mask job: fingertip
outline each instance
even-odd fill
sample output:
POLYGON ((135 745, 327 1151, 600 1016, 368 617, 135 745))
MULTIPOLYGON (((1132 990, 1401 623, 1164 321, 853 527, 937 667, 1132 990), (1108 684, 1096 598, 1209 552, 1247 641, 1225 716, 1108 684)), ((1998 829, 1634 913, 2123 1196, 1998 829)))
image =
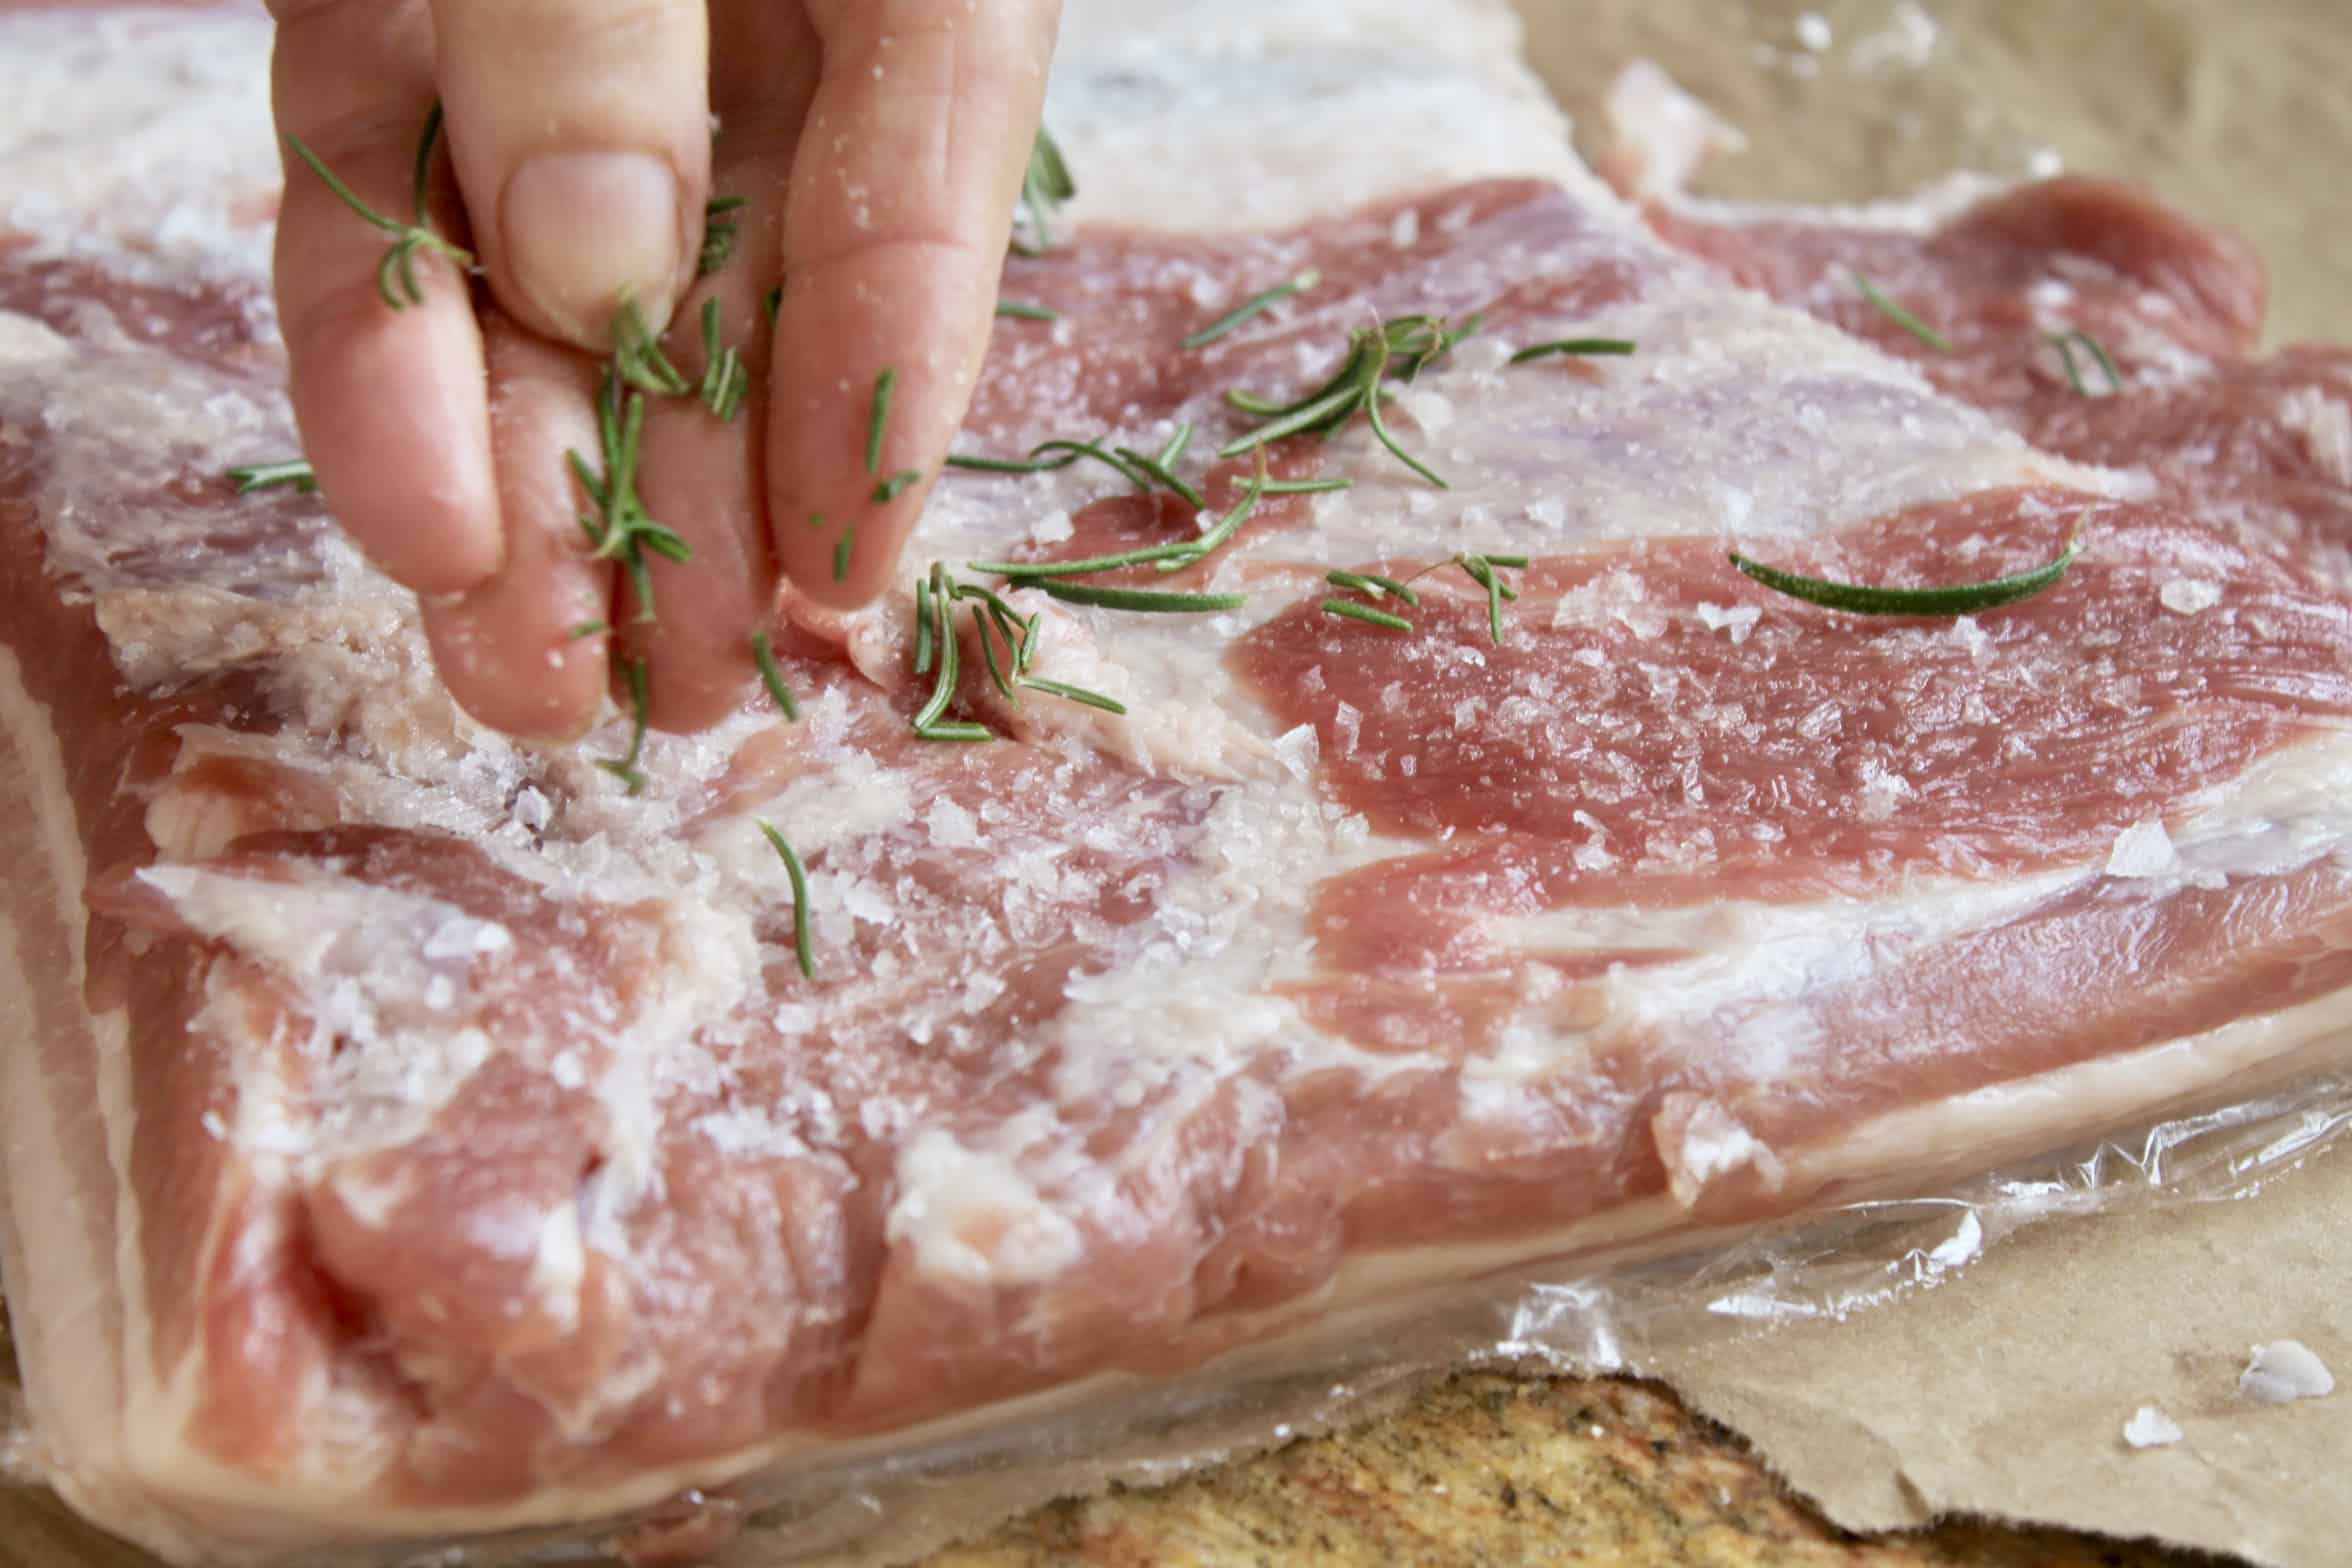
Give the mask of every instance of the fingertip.
POLYGON ((538 153, 521 164, 508 179, 500 204, 501 257, 509 276, 516 314, 551 334, 595 352, 610 348, 612 314, 620 301, 637 301, 658 331, 687 281, 685 259, 695 241, 681 179, 666 159, 650 153, 610 149, 573 149, 538 153))

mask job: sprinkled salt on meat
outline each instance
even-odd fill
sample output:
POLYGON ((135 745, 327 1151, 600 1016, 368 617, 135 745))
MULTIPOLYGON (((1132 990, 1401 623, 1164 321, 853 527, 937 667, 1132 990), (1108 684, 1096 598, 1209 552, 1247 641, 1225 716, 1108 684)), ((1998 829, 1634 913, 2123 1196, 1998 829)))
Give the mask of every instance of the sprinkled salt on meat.
POLYGON ((579 748, 527 748, 476 727, 438 689, 412 603, 357 557, 314 496, 233 493, 226 467, 293 449, 264 287, 272 157, 251 100, 268 34, 243 12, 0 16, 0 54, 33 63, 24 108, 0 111, 0 712, 23 789, 7 950, 27 1032, 0 1060, 0 1252, 42 1436, 75 1506, 163 1551, 371 1545, 621 1517, 800 1465, 971 1430, 1023 1395, 1079 1404, 1347 1309, 1585 1247, 1939 1179, 2291 1071, 2352 1013, 2352 615, 2342 357, 2317 349, 2249 362, 2259 275, 2212 231, 2104 186, 2031 187, 1907 230, 1627 208, 1580 167, 1485 9, 1196 2, 1182 31, 1129 38, 1073 18, 1052 112, 1082 177, 1065 244, 1008 265, 1005 290, 1061 319, 1000 319, 960 453, 1014 458, 1057 439, 1161 451, 1187 423, 1190 500, 1086 460, 1040 473, 951 472, 932 495, 899 590, 848 616, 787 602, 770 631, 798 721, 756 695, 704 734, 648 740, 638 796, 594 765, 627 740, 617 717, 579 748), (1375 322, 1426 314, 1468 328, 1379 405, 1410 470, 1357 418, 1271 444, 1266 474, 1348 487, 1268 496, 1215 552, 1169 573, 1142 562, 1082 583, 1241 597, 1209 614, 1143 614, 997 585, 1039 628, 1029 673, 1114 697, 1124 712, 994 686, 965 600, 945 718, 991 727, 986 745, 918 739, 913 582, 927 563, 1064 561, 1200 538, 1259 471, 1235 388, 1281 404, 1322 385, 1375 322), (1893 589, 1983 580, 2040 566, 2073 542, 2081 554, 2045 592, 1959 617, 1861 617, 1772 593, 1724 558, 1893 589), (2081 327, 2113 351, 2124 387, 2073 390, 2040 333, 2081 327), (1939 357, 1849 290, 1857 269, 1952 338, 1939 357), (1316 279, 1197 350, 1181 340, 1262 289, 1316 279), (1634 353, 1512 360, 1517 349, 1572 336, 1631 340, 1634 353), (760 823, 785 830, 807 869, 797 896, 760 823), (1406 629, 1331 612, 1334 598, 1405 617, 1406 629))

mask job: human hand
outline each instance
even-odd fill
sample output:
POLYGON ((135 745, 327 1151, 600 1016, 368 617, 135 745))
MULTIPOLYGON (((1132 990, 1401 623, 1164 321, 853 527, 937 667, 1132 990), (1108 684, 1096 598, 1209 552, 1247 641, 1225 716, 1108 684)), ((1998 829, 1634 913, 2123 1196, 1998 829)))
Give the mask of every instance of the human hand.
POLYGON ((395 311, 377 293, 376 270, 387 241, 290 152, 274 267, 296 414, 319 485, 352 537, 393 577, 418 592, 437 666, 456 700, 486 724, 524 736, 576 735, 600 712, 614 664, 608 634, 646 662, 653 723, 695 729, 729 712, 754 674, 750 636, 767 621, 779 571, 820 604, 863 604, 884 586, 965 411, 991 325, 1007 231, 1036 128, 1060 0, 430 0, 270 0, 279 24, 272 87, 277 122, 377 211, 407 220, 419 134, 437 97, 447 124, 429 203, 436 229, 479 261, 479 291, 444 252, 413 253, 421 300, 395 311), (649 398, 637 488, 648 513, 691 546, 692 561, 651 563, 657 621, 640 625, 624 571, 590 555, 578 517, 594 507, 567 470, 567 450, 598 466, 596 400, 621 301, 633 301, 690 384, 703 373, 700 309, 711 297, 749 376, 743 416, 726 422, 694 397, 649 398), (885 368, 895 381, 881 473, 920 468, 924 478, 880 503, 865 461, 872 388, 885 368), (697 277, 707 200, 740 196, 732 257, 711 276, 697 277), (761 299, 783 284, 772 335, 761 299), (839 577, 835 549, 846 527, 852 541, 839 577))

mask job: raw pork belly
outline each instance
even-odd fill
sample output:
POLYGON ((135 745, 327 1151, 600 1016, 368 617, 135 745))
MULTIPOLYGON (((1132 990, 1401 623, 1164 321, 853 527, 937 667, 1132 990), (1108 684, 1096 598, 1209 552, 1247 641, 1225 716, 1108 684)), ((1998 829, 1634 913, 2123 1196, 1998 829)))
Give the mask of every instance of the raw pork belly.
MULTIPOLYGON (((224 468, 292 449, 264 268, 275 168, 259 98, 267 27, 244 13, 9 13, 0 133, 0 697, 21 809, 6 840, 15 1023, 0 1059, 7 1281, 33 1414, 59 1490, 94 1519, 170 1554, 245 1557, 595 1519, 1155 1376, 1479 1273, 1933 1179, 2287 1073, 2332 1054, 2352 1003, 2352 619, 2341 562, 2350 431, 2340 360, 2243 361, 2259 279, 2208 233, 2103 188, 2027 187, 1943 226, 1765 225, 1627 208, 1575 164, 1494 6, 1199 3, 1076 9, 1052 109, 1082 186, 1073 243, 1009 267, 1006 291, 1062 318, 1002 321, 963 451, 1103 434, 1151 450, 1189 419, 1208 449, 1244 429, 1222 391, 1297 396, 1375 316, 1425 312, 1482 327, 1390 400, 1390 424, 1451 486, 1418 479, 1355 426, 1275 450, 1276 471, 1353 480, 1353 489, 1267 501, 1230 548, 1144 585, 1247 594, 1224 615, 1136 615, 1011 595, 1046 627, 1035 673, 1109 691, 1128 714, 995 694, 968 644, 955 712, 1007 738, 949 746, 912 737, 911 587, 921 562, 1076 556, 1190 535, 1197 514, 1096 469, 945 478, 893 600, 846 619, 784 609, 775 628, 801 721, 754 701, 708 735, 652 740, 642 797, 592 766, 623 734, 530 750, 468 725, 436 688, 409 601, 357 559, 310 497, 232 494, 224 468), (2083 555, 2050 592, 1970 619, 1864 619, 1774 596, 1729 569, 1727 543, 1786 567, 1884 584, 1972 581, 2045 562, 2074 535, 2083 555), (1319 612, 1331 567, 1407 575, 1463 551, 1526 554, 1499 643, 1464 572, 1425 576, 1410 633, 1319 612), (1929 359, 1842 293, 1854 257, 1961 343, 1929 359), (2129 385, 2077 395, 2035 333, 2067 323, 2101 331, 2129 385), (791 892, 754 819, 781 825, 807 858, 817 978, 795 967, 791 892), (1312 268, 1322 283, 1194 353, 1176 340, 1256 291, 1312 268), (1587 334, 1635 340, 1631 356, 1506 362, 1518 345, 1587 334)), ((1248 477, 1239 459, 1204 476, 1212 510, 1248 477)))

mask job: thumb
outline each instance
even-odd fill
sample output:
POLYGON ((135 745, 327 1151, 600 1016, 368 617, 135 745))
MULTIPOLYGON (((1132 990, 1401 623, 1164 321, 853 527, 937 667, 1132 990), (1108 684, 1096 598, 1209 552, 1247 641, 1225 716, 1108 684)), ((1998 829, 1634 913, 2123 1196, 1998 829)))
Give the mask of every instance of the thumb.
POLYGON ((433 0, 437 66, 453 160, 492 290, 509 313, 538 332, 598 352, 610 347, 613 310, 624 297, 636 301, 652 329, 661 328, 692 275, 700 239, 709 172, 708 25, 703 0, 433 0))

